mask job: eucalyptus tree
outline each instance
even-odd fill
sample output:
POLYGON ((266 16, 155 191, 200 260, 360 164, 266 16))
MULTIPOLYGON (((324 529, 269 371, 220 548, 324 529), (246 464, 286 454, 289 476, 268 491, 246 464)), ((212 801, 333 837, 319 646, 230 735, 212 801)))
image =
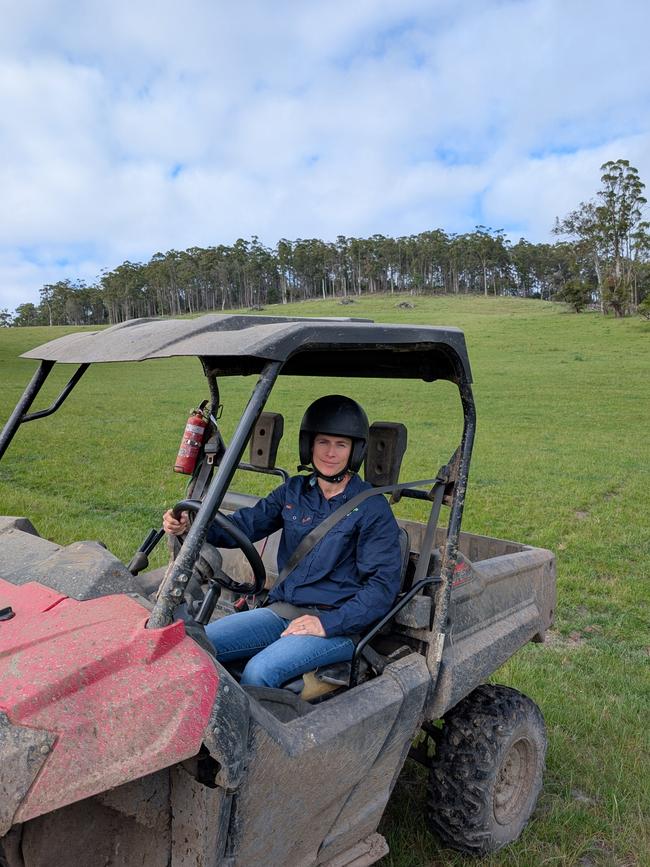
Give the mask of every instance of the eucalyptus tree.
POLYGON ((439 291, 446 288, 446 276, 449 257, 449 249, 450 243, 449 238, 443 230, 438 229, 421 233, 417 237, 421 253, 422 285, 431 291, 439 291))
POLYGON ((505 247, 505 235, 502 229, 493 229, 479 224, 469 238, 470 248, 480 267, 481 284, 484 296, 488 297, 488 284, 491 280, 494 294, 498 295, 497 277, 502 276, 509 263, 509 257, 505 247))
POLYGON ((350 277, 353 289, 357 294, 361 294, 366 286, 366 282, 369 269, 370 251, 370 246, 367 240, 362 238, 350 238, 348 241, 348 251, 349 269, 350 277))
POLYGON ((510 251, 510 259, 512 266, 512 270, 515 277, 518 293, 524 297, 528 297, 535 294, 536 287, 535 260, 536 246, 522 237, 517 243, 511 246, 510 251))
MULTIPOLYGON (((329 276, 334 293, 336 293, 336 286, 338 285, 342 296, 347 298, 348 290, 352 283, 353 277, 352 267, 349 252, 349 242, 347 237, 343 235, 338 235, 335 243, 327 245, 329 252, 329 264, 328 268, 329 276)), ((323 283, 323 298, 326 298, 325 287, 326 283, 323 283)))
POLYGON ((275 254, 278 265, 278 271, 280 283, 280 294, 282 303, 285 304, 291 301, 296 285, 296 277, 293 259, 293 245, 291 241, 286 239, 280 239, 277 244, 275 250, 275 254))
POLYGON ((146 271, 144 266, 138 263, 133 263, 127 260, 111 271, 102 271, 99 283, 102 303, 108 312, 108 318, 111 323, 115 323, 136 317, 155 315, 157 311, 155 301, 148 292, 146 271))
POLYGON ((12 324, 19 327, 27 327, 47 324, 44 312, 40 305, 38 308, 33 302, 27 302, 18 306, 15 311, 12 324))
POLYGON ((603 187, 598 194, 601 204, 597 210, 608 255, 613 262, 611 277, 613 279, 616 293, 629 293, 630 302, 634 307, 639 301, 636 293, 635 266, 641 256, 647 254, 649 222, 643 220, 643 209, 647 201, 642 195, 645 185, 641 182, 638 171, 626 160, 608 161, 601 166, 603 187))
POLYGON ((306 299, 316 297, 320 295, 324 298, 333 293, 337 272, 337 261, 339 254, 335 245, 326 243, 320 239, 298 239, 295 243, 293 249, 293 262, 296 279, 296 287, 298 296, 306 299))
POLYGON ((605 162, 601 167, 601 187, 594 201, 584 202, 561 221, 556 219, 555 234, 572 237, 589 253, 597 279, 598 290, 602 309, 609 307, 619 316, 637 305, 639 298, 637 277, 640 264, 647 260, 650 248, 649 223, 643 219, 646 200, 643 195, 644 185, 640 179, 638 171, 627 159, 605 162))
POLYGON ((68 288, 64 305, 65 311, 66 323, 72 325, 102 324, 108 321, 107 313, 99 287, 93 285, 89 286, 82 281, 77 281, 68 288))
POLYGON ((178 264, 179 252, 172 250, 166 253, 156 252, 145 266, 144 277, 147 297, 151 299, 158 315, 178 315, 185 312, 184 305, 184 299, 179 292, 178 271, 178 264))
POLYGON ((82 280, 73 281, 69 279, 64 279, 51 284, 45 284, 40 291, 40 307, 45 316, 45 323, 49 325, 77 325, 93 323, 95 314, 99 314, 99 310, 93 305, 90 290, 82 280))
POLYGON ((454 294, 459 294, 462 290, 467 291, 467 284, 462 281, 463 265, 466 260, 468 255, 468 236, 464 234, 452 234, 449 239, 446 286, 448 291, 454 294))
POLYGON ((233 248, 227 245, 219 245, 215 248, 210 248, 210 257, 211 267, 215 282, 215 291, 221 295, 221 309, 236 307, 241 293, 241 287, 239 277, 239 267, 233 254, 233 248))
POLYGON ((353 238, 348 238, 349 272, 352 284, 357 294, 361 294, 364 289, 370 293, 390 291, 392 293, 399 278, 399 250, 395 239, 387 237, 381 234, 374 234, 372 237, 359 239, 353 238))
POLYGON ((551 300, 559 292, 567 281, 573 277, 584 276, 585 272, 593 273, 593 269, 589 265, 589 260, 577 255, 577 245, 566 242, 558 242, 554 244, 542 244, 532 245, 532 263, 534 294, 538 294, 542 300, 551 300))
POLYGON ((279 279, 278 266, 273 252, 262 244, 260 242, 257 236, 253 236, 250 243, 247 269, 247 273, 251 302, 250 306, 255 306, 265 302, 273 303, 279 301, 279 279))
POLYGON ((55 324, 61 324, 59 318, 62 314, 61 306, 59 300, 61 294, 59 284, 45 284, 39 291, 40 301, 40 305, 47 313, 49 327, 55 324))
POLYGON ((385 280, 384 291, 389 290, 392 295, 399 286, 401 275, 401 252, 399 240, 389 236, 378 236, 382 239, 380 243, 381 249, 381 258, 383 263, 385 274, 385 280))
POLYGON ((179 252, 176 267, 177 281, 183 292, 186 312, 191 313, 206 309, 206 294, 201 265, 201 255, 203 251, 196 247, 192 247, 187 250, 179 252))

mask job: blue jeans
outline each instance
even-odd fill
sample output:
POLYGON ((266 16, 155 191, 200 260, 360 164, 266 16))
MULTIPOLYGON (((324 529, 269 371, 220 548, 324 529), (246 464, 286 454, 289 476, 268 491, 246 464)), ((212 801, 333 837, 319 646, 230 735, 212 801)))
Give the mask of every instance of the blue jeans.
POLYGON ((268 608, 260 608, 226 616, 207 625, 206 634, 215 648, 217 659, 223 663, 238 659, 248 659, 241 678, 242 685, 277 687, 317 667, 351 659, 354 651, 354 642, 346 636, 327 637, 295 635, 281 636, 289 621, 268 608))

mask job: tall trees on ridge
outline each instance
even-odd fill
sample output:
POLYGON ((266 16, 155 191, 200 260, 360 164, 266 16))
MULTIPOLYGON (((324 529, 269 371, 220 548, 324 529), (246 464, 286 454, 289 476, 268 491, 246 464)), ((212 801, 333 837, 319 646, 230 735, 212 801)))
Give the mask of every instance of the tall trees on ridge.
POLYGON ((599 297, 602 310, 609 306, 619 317, 637 307, 641 298, 640 290, 648 279, 648 254, 650 246, 650 224, 642 218, 646 200, 642 194, 645 186, 640 180, 638 170, 625 159, 605 162, 601 167, 601 187, 595 200, 583 203, 561 221, 556 220, 555 233, 575 238, 577 258, 572 280, 585 282, 589 279, 584 272, 590 270, 595 280, 595 289, 599 297))
MULTIPOLYGON (((376 234, 368 238, 338 237, 333 243, 317 239, 279 240, 273 250, 264 246, 256 236, 227 245, 155 253, 147 263, 124 262, 111 271, 104 271, 95 286, 64 280, 41 288, 39 305, 21 304, 14 313, 13 325, 92 324, 113 323, 140 316, 173 315, 321 298, 393 292, 504 295, 565 300, 577 310, 595 301, 620 316, 636 308, 650 293, 650 226, 643 218, 643 185, 635 168, 625 159, 602 165, 601 187, 594 201, 583 203, 555 226, 554 232, 570 239, 552 244, 533 244, 522 238, 512 245, 501 231, 478 225, 473 232, 457 235, 438 229, 397 238, 376 234)), ((10 324, 11 317, 3 310, 0 325, 10 324)))

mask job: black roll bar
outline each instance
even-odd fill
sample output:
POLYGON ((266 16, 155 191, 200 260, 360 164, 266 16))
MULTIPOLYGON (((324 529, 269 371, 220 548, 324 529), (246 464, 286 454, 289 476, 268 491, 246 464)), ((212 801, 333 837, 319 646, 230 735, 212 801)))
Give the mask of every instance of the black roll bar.
POLYGON ((24 417, 36 397, 54 365, 54 361, 42 361, 24 391, 22 396, 0 434, 0 460, 10 444, 24 417))
POLYGON ((182 601, 184 591, 207 533, 208 527, 221 503, 239 464, 253 427, 263 408, 283 365, 282 361, 274 361, 266 364, 259 377, 250 399, 245 409, 197 514, 180 551, 164 580, 155 606, 147 623, 147 628, 160 628, 172 623, 175 607, 182 601))
POLYGON ((56 400, 46 409, 31 413, 27 413, 43 385, 54 365, 55 361, 43 360, 40 364, 11 415, 0 434, 0 459, 2 458, 21 424, 53 414, 62 404, 79 381, 89 366, 88 363, 81 364, 70 379, 56 400))
POLYGON ((476 427, 476 412, 470 382, 463 380, 458 384, 463 408, 464 424, 461 442, 458 476, 455 482, 447 531, 447 536, 440 573, 441 581, 434 598, 434 614, 431 631, 432 638, 427 655, 427 663, 431 677, 431 687, 428 695, 432 695, 436 685, 444 648, 445 639, 449 624, 448 616, 454 571, 457 563, 459 538, 468 479, 469 467, 476 427))
POLYGON ((349 686, 352 687, 357 685, 359 673, 360 659, 363 651, 366 646, 381 630, 388 623, 404 608, 406 604, 426 586, 434 584, 440 584, 441 580, 439 576, 430 576, 420 580, 413 585, 410 590, 405 593, 390 610, 358 643, 355 648, 352 659, 349 686))
POLYGON ((282 468, 276 467, 265 468, 263 467, 258 467, 249 463, 240 463, 237 469, 264 474, 277 476, 283 479, 283 483, 289 480, 290 476, 288 472, 282 468))
POLYGON ((90 365, 88 363, 80 365, 68 382, 56 400, 48 408, 28 414, 23 416, 22 423, 48 416, 54 413, 62 404, 79 381, 90 365))

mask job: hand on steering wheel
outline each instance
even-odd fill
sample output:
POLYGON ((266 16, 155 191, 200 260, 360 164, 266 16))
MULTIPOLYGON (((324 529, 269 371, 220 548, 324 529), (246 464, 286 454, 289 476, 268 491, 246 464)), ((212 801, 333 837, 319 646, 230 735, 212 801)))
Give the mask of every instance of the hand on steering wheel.
MULTIPOLYGON (((244 584, 236 582, 222 571, 215 573, 214 580, 223 587, 241 595, 258 595, 264 587, 266 580, 266 571, 261 557, 251 541, 228 517, 217 511, 213 519, 219 526, 233 538, 246 558, 253 572, 254 582, 244 584)), ((165 516, 170 515, 174 522, 182 525, 182 513, 188 511, 197 512, 202 504, 199 500, 182 500, 174 506, 165 516)), ((174 526, 168 518, 167 523, 170 527, 174 526)), ((167 527, 163 518, 163 525, 168 533, 167 527)))

